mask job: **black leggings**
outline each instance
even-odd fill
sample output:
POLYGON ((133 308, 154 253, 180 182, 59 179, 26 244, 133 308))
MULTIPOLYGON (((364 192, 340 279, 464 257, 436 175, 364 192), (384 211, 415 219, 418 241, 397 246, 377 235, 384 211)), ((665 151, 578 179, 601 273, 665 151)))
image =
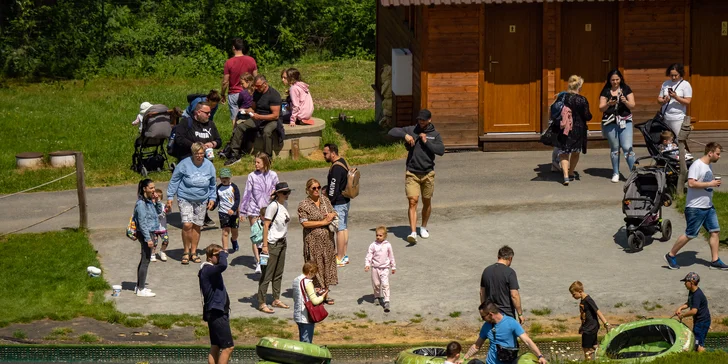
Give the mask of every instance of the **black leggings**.
POLYGON ((137 289, 140 290, 144 289, 146 281, 148 267, 150 263, 151 258, 152 248, 149 247, 142 234, 138 232, 137 237, 139 242, 141 246, 141 255, 137 270, 137 289))

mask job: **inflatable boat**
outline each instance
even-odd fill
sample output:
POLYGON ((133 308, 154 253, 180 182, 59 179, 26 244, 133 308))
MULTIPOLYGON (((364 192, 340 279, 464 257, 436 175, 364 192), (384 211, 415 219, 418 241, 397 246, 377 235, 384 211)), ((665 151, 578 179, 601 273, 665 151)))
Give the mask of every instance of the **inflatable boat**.
POLYGON ((620 325, 605 336, 597 352, 597 358, 610 360, 615 363, 644 363, 670 354, 687 351, 693 351, 695 347, 695 338, 692 330, 680 321, 673 319, 648 319, 620 325))
POLYGON ((264 361, 286 364, 329 364, 332 358, 330 352, 326 347, 292 340, 283 339, 272 337, 262 337, 256 345, 256 354, 264 361))
MULTIPOLYGON (((402 351, 398 354, 395 364, 441 364, 445 362, 446 358, 445 353, 446 349, 443 347, 420 347, 402 351)), ((525 353, 519 357, 518 364, 527 364, 538 363, 537 357, 531 353, 525 353)), ((463 364, 470 363, 473 359, 463 361, 463 364)), ((462 352, 461 358, 465 355, 462 352)))

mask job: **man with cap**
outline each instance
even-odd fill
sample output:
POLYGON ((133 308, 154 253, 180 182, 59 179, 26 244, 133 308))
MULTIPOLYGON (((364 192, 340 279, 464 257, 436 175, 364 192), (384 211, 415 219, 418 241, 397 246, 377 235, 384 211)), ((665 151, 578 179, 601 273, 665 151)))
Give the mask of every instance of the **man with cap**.
POLYGON ((689 292, 687 302, 676 309, 674 315, 681 319, 693 316, 693 332, 695 336, 696 346, 696 350, 701 352, 705 350, 705 340, 711 324, 711 318, 707 298, 698 286, 700 279, 699 275, 694 272, 690 272, 681 280, 689 292), (687 309, 688 311, 682 312, 687 309))
POLYGON ((429 238, 429 233, 426 228, 431 212, 431 200, 434 190, 434 181, 435 175, 434 168, 436 155, 443 156, 445 148, 440 135, 431 122, 432 115, 428 109, 422 109, 417 117, 417 125, 391 129, 388 134, 393 137, 405 139, 405 148, 409 151, 406 162, 405 190, 409 203, 408 217, 412 233, 407 237, 407 241, 413 244, 417 242, 418 235, 416 230, 417 218, 417 208, 419 197, 422 196, 423 205, 422 210, 422 223, 419 234, 423 238, 429 238))

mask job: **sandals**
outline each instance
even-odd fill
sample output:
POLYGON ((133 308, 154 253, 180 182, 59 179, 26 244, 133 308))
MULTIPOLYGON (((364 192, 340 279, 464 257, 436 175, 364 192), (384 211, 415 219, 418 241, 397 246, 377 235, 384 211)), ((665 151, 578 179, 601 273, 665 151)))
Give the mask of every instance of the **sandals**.
POLYGON ((273 314, 275 311, 267 306, 268 305, 263 305, 259 307, 259 311, 269 314, 273 314))
POLYGON ((333 305, 335 304, 335 300, 332 298, 326 298, 324 301, 325 304, 329 305, 333 305))
POLYGON ((186 265, 190 264, 189 263, 189 255, 188 253, 184 253, 182 256, 181 260, 181 264, 186 265))
POLYGON ((192 254, 191 259, 194 263, 201 263, 201 259, 199 258, 197 254, 192 254))
POLYGON ((287 309, 291 308, 289 306, 285 304, 281 301, 274 301, 271 305, 271 306, 279 308, 287 309))

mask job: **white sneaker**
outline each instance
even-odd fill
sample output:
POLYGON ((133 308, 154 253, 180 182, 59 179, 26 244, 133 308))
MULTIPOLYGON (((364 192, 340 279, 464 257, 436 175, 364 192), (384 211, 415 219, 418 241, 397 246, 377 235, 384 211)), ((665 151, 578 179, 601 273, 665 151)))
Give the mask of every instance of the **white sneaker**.
POLYGON ((611 182, 614 183, 618 183, 620 179, 620 178, 619 174, 614 174, 611 179, 611 182))
POLYGON ((150 290, 151 289, 146 288, 136 292, 136 295, 139 297, 154 297, 157 295, 150 290))
POLYGON ((419 234, 421 237, 426 239, 429 238, 429 233, 425 227, 420 227, 420 231, 419 234))
POLYGON ((412 232, 407 238, 407 240, 409 243, 416 244, 417 242, 417 234, 416 232, 412 232))
POLYGON ((263 272, 261 270, 261 268, 260 264, 256 264, 255 273, 259 273, 263 272))
POLYGON ((691 153, 686 153, 685 156, 686 160, 690 160, 694 158, 691 153))
POLYGON ((156 262, 157 260, 156 255, 154 252, 151 256, 150 261, 152 262, 156 262))
POLYGON ((162 251, 162 252, 159 253, 159 259, 164 262, 168 261, 167 260, 167 256, 166 253, 162 251))

